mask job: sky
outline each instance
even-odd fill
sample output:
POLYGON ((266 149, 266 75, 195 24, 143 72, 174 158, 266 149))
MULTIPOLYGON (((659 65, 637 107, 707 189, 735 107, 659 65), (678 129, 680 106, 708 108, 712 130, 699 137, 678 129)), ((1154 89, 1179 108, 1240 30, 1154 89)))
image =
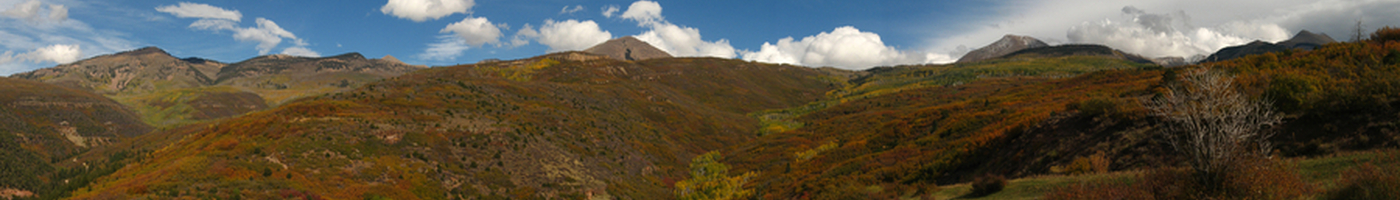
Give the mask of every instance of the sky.
POLYGON ((0 0, 0 75, 8 75, 148 46, 159 47, 178 57, 198 57, 231 63, 262 55, 279 54, 314 57, 356 52, 374 58, 390 55, 410 64, 441 66, 473 63, 486 59, 521 59, 552 52, 580 50, 616 37, 634 36, 676 56, 731 58, 763 62, 859 69, 890 65, 952 62, 970 50, 992 43, 1007 34, 1032 36, 1052 44, 1099 44, 1150 57, 1207 55, 1221 48, 1257 40, 1279 42, 1302 30, 1325 33, 1342 42, 1351 39, 1359 22, 1366 33, 1379 27, 1400 25, 1400 0, 965 0, 961 1, 731 0, 687 1, 661 0, 539 0, 529 1, 507 0, 197 0, 175 1, 153 0, 0 0))

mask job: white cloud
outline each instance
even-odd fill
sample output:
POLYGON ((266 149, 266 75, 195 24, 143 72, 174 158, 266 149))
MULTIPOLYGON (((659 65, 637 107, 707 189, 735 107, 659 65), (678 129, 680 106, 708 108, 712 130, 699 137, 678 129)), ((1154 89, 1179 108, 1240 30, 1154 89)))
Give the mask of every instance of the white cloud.
POLYGON ((810 66, 832 66, 848 69, 863 69, 871 67, 886 65, 925 63, 945 63, 955 61, 952 57, 944 54, 905 52, 885 45, 878 34, 867 32, 863 32, 854 27, 847 26, 835 28, 832 32, 824 32, 797 40, 791 37, 780 39, 776 44, 770 43, 764 43, 758 52, 743 51, 742 56, 744 60, 774 63, 783 63, 810 66))
POLYGON ((644 0, 635 2, 629 6, 630 7, 619 16, 624 19, 628 19, 637 21, 643 25, 648 25, 665 21, 661 14, 662 8, 659 3, 644 0))
POLYGON ((3 12, 0 12, 0 14, 10 17, 23 19, 32 18, 37 15, 40 9, 42 4, 37 0, 31 0, 15 4, 14 4, 12 8, 8 9, 3 12))
POLYGON ((707 41, 703 40, 699 29, 677 25, 665 20, 662 14, 662 8, 659 3, 644 0, 635 2, 628 7, 619 17, 638 22, 638 26, 651 28, 635 37, 675 56, 682 57, 708 57, 731 58, 735 57, 736 51, 727 40, 707 41))
POLYGON ((584 21, 571 20, 560 21, 548 20, 537 30, 532 29, 528 24, 517 33, 517 39, 512 41, 512 45, 519 44, 523 38, 535 39, 539 43, 550 47, 548 52, 555 52, 575 50, 582 50, 605 41, 612 38, 612 33, 602 30, 597 23, 591 20, 584 21))
POLYGON ((319 53, 304 47, 300 46, 296 46, 294 47, 290 47, 283 50, 280 54, 305 57, 322 57, 319 53))
POLYGON ((65 5, 57 4, 49 4, 47 10, 43 9, 43 3, 37 0, 30 0, 14 4, 11 8, 1 11, 0 15, 12 18, 23 19, 33 22, 46 22, 45 19, 49 22, 61 22, 68 19, 68 9, 65 5), (47 15, 47 19, 43 17, 47 15))
POLYGON ((576 5, 574 6, 567 6, 563 7, 559 13, 560 14, 571 14, 584 10, 584 6, 582 5, 576 5))
MULTIPOLYGON (((60 64, 70 63, 79 60, 82 56, 82 51, 79 45, 56 44, 36 49, 27 53, 16 54, 12 51, 6 51, 0 55, 0 66, 14 62, 50 62, 60 64)), ((13 73, 12 69, 6 69, 0 68, 4 73, 13 73)))
POLYGON ((1288 39, 1290 33, 1278 25, 1269 23, 1231 22, 1218 27, 1195 27, 1191 25, 1190 18, 1183 12, 1167 14, 1153 14, 1131 6, 1121 9, 1127 20, 1107 20, 1095 22, 1088 22, 1069 28, 1067 36, 1070 42, 1100 44, 1150 57, 1175 56, 1188 57, 1196 55, 1208 55, 1222 48, 1245 43, 1256 40, 1264 40, 1270 42, 1276 42, 1288 39))
POLYGON ((197 3, 181 2, 176 5, 167 5, 154 8, 161 12, 169 13, 177 17, 184 18, 218 19, 221 19, 235 21, 240 21, 242 16, 241 12, 234 10, 229 10, 205 4, 197 3))
POLYGON ((51 20, 58 21, 62 21, 67 19, 68 17, 68 9, 66 6, 57 4, 51 4, 50 7, 50 12, 49 17, 51 20))
POLYGON ((656 23, 649 25, 652 29, 636 36, 640 40, 644 41, 675 56, 690 57, 707 57, 730 58, 735 57, 735 49, 724 39, 712 42, 703 40, 698 29, 690 27, 684 27, 668 23, 656 23))
POLYGON ((607 18, 610 18, 615 14, 620 11, 619 7, 615 5, 611 5, 604 7, 602 11, 602 15, 607 18))
POLYGON ((463 54, 464 51, 470 49, 471 47, 465 39, 451 35, 438 36, 438 42, 430 44, 428 48, 424 52, 419 54, 418 58, 426 60, 444 61, 451 60, 463 54))
POLYGON ((127 40, 129 34, 117 31, 96 29, 80 20, 67 18, 68 9, 92 8, 80 1, 60 1, 0 0, 0 76, 76 61, 91 55, 103 54, 132 49, 136 47, 135 43, 127 40), (54 2, 64 2, 59 4, 54 2))
POLYGON ((474 0, 389 0, 388 3, 381 7, 380 11, 385 14, 411 20, 417 22, 421 22, 429 20, 434 20, 456 13, 469 13, 469 11, 474 5, 474 0))
POLYGON ((78 45, 68 45, 58 44, 38 49, 28 54, 29 59, 35 61, 45 61, 63 64, 74 62, 81 58, 82 52, 78 45))
MULTIPOLYGON (((1386 0, 1256 0, 1234 1, 1204 0, 1150 0, 1129 2, 1113 0, 1008 0, 997 2, 983 20, 966 20, 962 23, 928 25, 925 31, 956 30, 962 31, 937 34, 922 47, 928 51, 958 52, 958 46, 981 46, 996 40, 1004 34, 1030 35, 1052 44, 1069 42, 1070 29, 1078 26, 1081 32, 1107 31, 1120 33, 1114 35, 1125 37, 1135 34, 1157 33, 1151 27, 1139 23, 1154 17, 1171 17, 1176 26, 1169 34, 1154 34, 1140 42, 1178 46, 1171 50, 1161 49, 1144 50, 1155 53, 1143 53, 1128 49, 1127 44, 1114 44, 1108 45, 1134 53, 1170 55, 1196 51, 1187 49, 1197 48, 1210 50, 1222 43, 1242 44, 1255 40, 1276 41, 1276 32, 1283 31, 1289 37, 1301 30, 1327 34, 1338 40, 1348 40, 1357 19, 1362 19, 1367 32, 1379 27, 1400 25, 1395 19, 1400 18, 1400 13, 1394 10, 1400 6, 1400 1, 1386 0), (1126 14, 1124 8, 1130 6, 1142 13, 1126 14), (1112 21, 1113 25, 1102 25, 1106 21, 1112 21), (1134 16, 1145 17, 1134 21, 1134 16)), ((1131 40, 1117 40, 1126 43, 1131 40)))
POLYGON ((495 44, 499 43, 502 36, 502 32, 497 26, 492 24, 486 17, 476 17, 463 19, 462 21, 451 24, 440 30, 440 33, 453 33, 462 39, 467 44, 478 47, 484 44, 495 44))
POLYGON ((248 41, 257 43, 256 47, 260 55, 266 55, 283 42, 285 38, 293 41, 293 46, 282 50, 283 54, 313 57, 319 57, 319 53, 306 48, 309 44, 291 32, 284 29, 272 20, 260 17, 255 18, 256 27, 240 27, 238 23, 241 17, 240 11, 221 8, 203 4, 182 2, 177 6, 168 5, 155 8, 159 11, 169 13, 181 18, 200 18, 188 26, 192 29, 212 31, 214 32, 231 31, 234 39, 240 41, 248 41))

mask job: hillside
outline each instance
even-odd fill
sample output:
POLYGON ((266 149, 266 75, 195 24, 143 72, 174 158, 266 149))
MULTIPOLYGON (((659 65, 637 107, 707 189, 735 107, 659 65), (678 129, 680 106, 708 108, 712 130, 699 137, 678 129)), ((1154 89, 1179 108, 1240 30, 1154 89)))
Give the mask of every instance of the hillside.
POLYGON ((153 128, 138 121, 139 117, 132 111, 112 100, 90 92, 19 79, 0 78, 0 112, 0 189, 15 189, 33 192, 46 192, 61 184, 57 180, 66 180, 74 174, 61 173, 62 168, 54 166, 78 164, 79 160, 70 158, 93 149, 99 149, 146 133, 153 128))
POLYGON ((421 66, 407 65, 390 56, 385 59, 367 59, 359 53, 348 53, 329 57, 314 58, 279 55, 262 56, 231 64, 220 71, 213 85, 228 86, 258 94, 267 100, 268 104, 274 105, 304 96, 311 96, 350 89, 366 83, 425 68, 421 66))
MULTIPOLYGON (((1145 68, 1098 71, 1070 78, 1030 75, 986 76, 950 86, 929 78, 922 84, 910 84, 899 77, 927 77, 917 69, 937 66, 874 69, 871 76, 854 80, 855 85, 874 83, 903 83, 922 86, 887 92, 860 92, 882 87, 845 87, 858 90, 837 90, 841 94, 874 94, 845 99, 826 108, 808 112, 793 112, 792 128, 768 134, 755 140, 723 150, 738 173, 755 171, 759 176, 749 186, 766 198, 910 197, 928 194, 939 185, 962 183, 982 174, 1022 177, 1039 174, 1080 173, 1089 169, 1077 167, 1074 163, 1085 159, 1105 159, 1112 170, 1140 169, 1179 163, 1154 132, 1154 121, 1138 103, 1163 91, 1159 85, 1175 80, 1178 69, 1145 68)), ((1394 124, 1400 79, 1390 75, 1400 72, 1400 43, 1391 42, 1386 44, 1364 43, 1332 44, 1309 52, 1256 55, 1210 65, 1236 75, 1242 90, 1256 98, 1268 98, 1287 116, 1273 141, 1282 156, 1316 156, 1337 152, 1400 147, 1400 125, 1394 124)), ((815 110, 810 106, 786 110, 815 110)), ((1048 70, 1061 65, 1045 65, 1048 70)))
POLYGON ((352 90, 297 100, 268 110, 157 134, 189 136, 103 179, 76 194, 77 198, 128 198, 186 196, 201 198, 246 198, 259 199, 313 196, 335 199, 389 198, 396 199, 507 198, 563 198, 616 197, 626 199, 668 197, 671 193, 668 185, 685 178, 689 159, 697 154, 755 138, 758 121, 743 114, 754 111, 795 106, 818 99, 839 80, 817 69, 709 58, 668 58, 629 63, 579 52, 563 52, 529 59, 427 69, 372 83, 352 90))
POLYGON ((1124 52, 1102 45, 1080 44, 1047 46, 1023 49, 999 57, 999 58, 1024 59, 1030 59, 1052 57, 1085 56, 1093 56, 1117 59, 1144 64, 1157 64, 1153 60, 1136 55, 1124 52))
POLYGON ((309 58, 280 55, 263 56, 232 64, 192 57, 183 59, 177 58, 156 47, 146 47, 140 49, 95 57, 68 64, 12 75, 11 77, 89 90, 116 100, 140 113, 142 122, 159 127, 173 127, 200 121, 235 116, 261 109, 297 98, 347 90, 366 83, 424 68, 405 64, 390 56, 385 59, 366 59, 357 52, 324 58, 309 58))
POLYGON ((201 70, 216 69, 222 67, 223 63, 213 62, 191 62, 174 57, 159 48, 147 47, 139 49, 107 55, 98 56, 68 64, 22 73, 13 74, 9 77, 33 80, 52 84, 85 89, 101 94, 110 95, 138 94, 175 89, 199 87, 214 83, 213 75, 201 73, 201 70))

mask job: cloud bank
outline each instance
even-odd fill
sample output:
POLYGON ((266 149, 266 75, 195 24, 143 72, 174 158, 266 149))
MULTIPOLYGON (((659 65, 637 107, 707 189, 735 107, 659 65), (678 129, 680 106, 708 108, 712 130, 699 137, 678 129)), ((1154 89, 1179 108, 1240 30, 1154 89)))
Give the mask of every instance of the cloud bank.
POLYGON ((380 11, 384 14, 411 20, 415 22, 423 22, 429 20, 435 20, 456 13, 469 13, 469 10, 475 5, 473 0, 389 0, 388 3, 381 7, 380 11))
MULTIPOLYGON (((125 39, 126 33, 95 29, 82 21, 68 18, 70 5, 34 0, 25 1, 0 1, 0 76, 27 71, 56 64, 66 64, 82 59, 88 55, 108 53, 134 48, 133 43, 125 39)), ((81 6, 83 2, 64 2, 81 6)))
POLYGON ((1075 43, 1091 43, 1100 44, 1151 57, 1164 56, 1177 56, 1188 57, 1199 54, 1208 54, 1226 46, 1239 45, 1258 40, 1273 42, 1284 40, 1301 30, 1327 34, 1338 40, 1350 40, 1356 20, 1362 20, 1367 32, 1383 26, 1395 26, 1400 15, 1394 8, 1400 7, 1400 1, 1376 0, 1262 0, 1238 1, 1196 0, 1156 0, 1127 2, 1106 0, 1010 0, 1001 2, 981 20, 971 20, 963 24, 943 24, 929 28, 965 30, 928 39, 924 49, 931 52, 948 52, 960 56, 968 46, 979 47, 996 40, 1003 34, 1030 35, 1052 44, 1075 43))
POLYGON ((759 51, 744 51, 741 56, 745 60, 774 63, 780 63, 813 66, 832 66, 848 69, 862 69, 876 66, 923 63, 948 63, 956 60, 950 56, 941 54, 906 52, 885 45, 878 34, 867 32, 863 32, 853 26, 836 27, 832 32, 824 32, 797 40, 791 37, 781 39, 775 44, 765 42, 759 51))
POLYGON ((599 27, 597 23, 591 20, 581 21, 570 19, 571 20, 560 21, 548 20, 536 30, 528 24, 516 33, 517 37, 512 43, 527 43, 526 39, 532 39, 541 44, 549 47, 548 52, 555 52, 577 50, 583 50, 612 38, 611 32, 603 30, 599 27))
POLYGON ((665 20, 662 14, 662 8, 659 3, 644 0, 635 2, 629 6, 627 10, 616 16, 622 19, 634 21, 641 27, 649 28, 649 30, 635 36, 635 37, 675 56, 684 57, 708 57, 731 58, 736 56, 735 48, 731 46, 727 40, 723 39, 712 41, 703 40, 699 29, 677 25, 665 20))

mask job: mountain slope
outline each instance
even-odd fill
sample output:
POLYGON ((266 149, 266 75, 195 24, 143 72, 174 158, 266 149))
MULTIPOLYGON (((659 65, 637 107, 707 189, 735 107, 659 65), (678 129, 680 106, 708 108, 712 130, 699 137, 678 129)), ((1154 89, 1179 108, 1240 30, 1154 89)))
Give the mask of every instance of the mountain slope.
POLYGON ((958 60, 956 63, 964 63, 973 62, 995 58, 1002 57, 1017 51, 1033 48, 1050 46, 1045 43, 1037 39, 1028 36, 1008 35, 988 45, 969 52, 958 60))
POLYGON ((614 59, 630 61, 634 61, 661 58, 668 58, 672 57, 670 54, 634 37, 630 36, 624 36, 624 37, 613 39, 589 48, 583 51, 590 53, 604 55, 614 59))
POLYGON ((146 47, 140 49, 95 57, 67 64, 11 75, 12 78, 21 78, 70 87, 86 89, 102 94, 136 94, 175 89, 200 87, 214 82, 211 75, 200 73, 201 69, 217 68, 223 65, 217 62, 210 62, 192 63, 172 56, 159 48, 151 47, 146 47))
MULTIPOLYGON (((83 90, 52 85, 20 79, 0 78, 0 156, 0 187, 35 192, 48 192, 55 185, 63 185, 59 180, 68 178, 67 174, 57 173, 64 168, 55 166, 91 149, 97 149, 141 135, 153 129, 139 121, 135 113, 115 101, 83 90)), ((70 159, 76 163, 80 159, 70 159)))
MULTIPOLYGON (((927 194, 939 185, 963 183, 985 174, 1020 177, 1044 174, 1068 174, 1090 172, 1085 160, 1104 160, 1110 170, 1125 170, 1177 165, 1183 159, 1175 156, 1154 128, 1158 122, 1138 103, 1166 91, 1160 86, 1177 80, 1180 70, 1207 67, 1234 75, 1240 90, 1254 98, 1272 101, 1275 109, 1287 115, 1272 141, 1281 156, 1319 156, 1335 152, 1400 147, 1400 124, 1395 123, 1400 102, 1400 79, 1392 75, 1400 72, 1400 43, 1380 44, 1343 43, 1327 45, 1312 51, 1289 54, 1267 54, 1198 66, 1105 70, 1067 78, 1033 75, 981 76, 961 84, 911 83, 907 77, 929 76, 917 69, 933 66, 872 69, 872 75, 851 82, 856 85, 873 84, 926 85, 887 92, 851 92, 839 90, 832 93, 861 94, 858 98, 847 98, 832 106, 792 117, 796 128, 762 136, 755 140, 726 148, 726 162, 734 166, 732 173, 754 172, 759 174, 749 186, 764 198, 911 198, 927 194)), ((849 87, 863 90, 887 87, 849 87)), ((952 69, 976 65, 945 66, 952 69)), ((1119 64, 1101 63, 1093 66, 1110 66, 1119 64)), ((1051 69, 1064 65, 1046 65, 1051 69)))
POLYGON ((148 160, 127 167, 91 186, 93 192, 79 192, 78 198, 130 198, 170 196, 176 194, 220 198, 239 196, 256 199, 297 197, 308 195, 339 199, 385 197, 396 199, 505 198, 586 198, 590 197, 659 198, 670 196, 669 184, 684 177, 690 156, 753 138, 758 121, 743 114, 750 111, 795 106, 819 98, 832 84, 819 69, 709 58, 669 58, 630 63, 579 52, 567 52, 520 60, 427 69, 373 83, 353 90, 290 102, 276 108, 178 131, 189 137, 152 154, 148 160))
POLYGON ((1026 59, 1053 57, 1082 56, 1095 56, 1119 59, 1142 64, 1157 64, 1154 61, 1140 56, 1120 51, 1103 45, 1081 44, 1072 44, 1068 45, 1064 45, 1037 47, 1019 50, 997 58, 1009 58, 1013 59, 1017 58, 1026 59))
POLYGON ((425 68, 421 66, 408 65, 393 59, 367 59, 358 53, 348 53, 329 57, 312 58, 283 55, 262 56, 231 64, 220 71, 214 85, 229 86, 258 94, 267 100, 269 104, 278 104, 296 98, 350 89, 366 83, 425 68))

